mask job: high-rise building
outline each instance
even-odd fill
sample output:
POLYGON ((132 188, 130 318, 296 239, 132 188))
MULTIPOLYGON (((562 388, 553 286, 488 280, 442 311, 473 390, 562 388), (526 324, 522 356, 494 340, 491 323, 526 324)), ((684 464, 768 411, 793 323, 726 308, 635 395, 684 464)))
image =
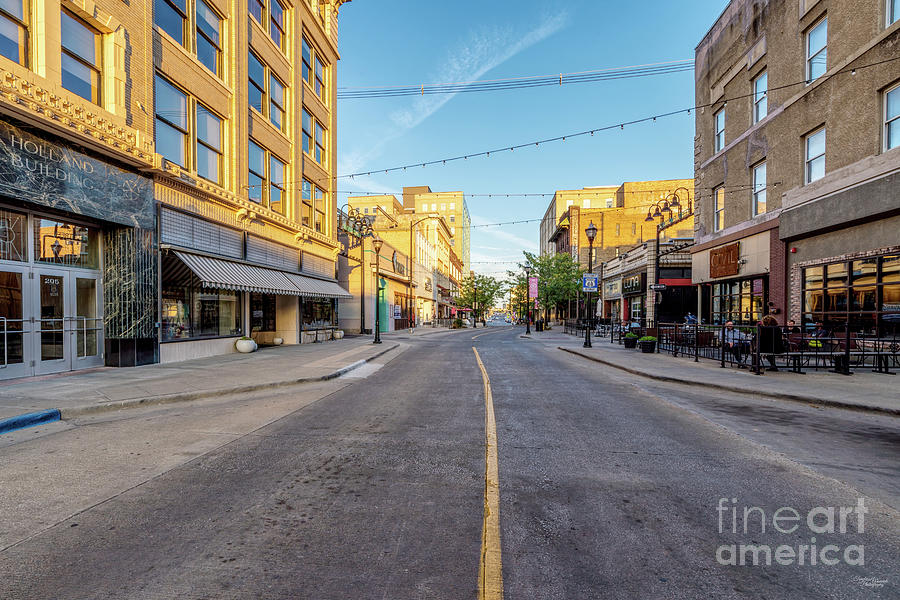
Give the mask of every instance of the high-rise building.
POLYGON ((451 232, 452 239, 451 244, 463 267, 463 272, 468 273, 471 266, 471 220, 464 193, 460 191, 450 192, 432 192, 429 186, 419 186, 415 187, 404 187, 402 196, 404 210, 420 214, 436 213, 444 217, 451 232))

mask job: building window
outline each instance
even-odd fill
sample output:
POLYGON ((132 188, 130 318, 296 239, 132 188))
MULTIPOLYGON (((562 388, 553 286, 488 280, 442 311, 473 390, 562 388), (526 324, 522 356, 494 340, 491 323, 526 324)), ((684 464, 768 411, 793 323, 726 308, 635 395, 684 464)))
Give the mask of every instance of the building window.
POLYGON ((620 236, 620 224, 616 224, 616 234, 615 234, 617 237, 620 236))
POLYGON ((178 43, 183 46, 185 45, 185 28, 187 20, 187 0, 154 0, 154 23, 161 29, 178 43))
POLYGON ((752 215, 755 216, 765 213, 767 208, 766 197, 766 163, 764 162, 753 168, 753 181, 752 204, 752 215))
POLYGON ((242 334, 241 321, 241 293, 202 287, 200 280, 182 266, 176 257, 166 253, 162 259, 164 269, 168 267, 167 272, 184 273, 181 279, 166 278, 161 293, 161 341, 173 341, 212 337, 238 336, 242 334))
POLYGON ((806 56, 807 72, 807 83, 811 82, 823 75, 826 71, 827 65, 827 18, 821 21, 808 32, 806 40, 807 52, 806 56))
POLYGON ((62 86, 87 100, 100 105, 100 58, 101 54, 99 33, 65 11, 61 11, 62 73, 62 86))
POLYGON ((250 105, 262 114, 264 114, 265 90, 265 68, 262 62, 252 52, 248 52, 248 76, 249 80, 248 91, 248 101, 250 105))
POLYGON ((613 199, 607 199, 606 202, 606 208, 612 208, 613 206, 613 199))
POLYGON ((753 112, 753 122, 756 123, 763 119, 767 114, 767 101, 768 81, 767 72, 765 71, 755 79, 753 83, 754 101, 753 112))
POLYGON ((455 215, 450 215, 449 219, 450 221, 450 223, 455 223, 455 215))
POLYGON ((313 211, 312 184, 308 181, 304 179, 302 186, 301 222, 303 226, 312 228, 313 211))
POLYGON ((758 278, 722 283, 715 283, 711 286, 710 301, 710 322, 714 324, 721 324, 731 320, 737 325, 751 326, 756 324, 765 313, 767 294, 767 281, 762 278, 758 278))
POLYGON ((249 190, 248 195, 250 200, 260 204, 264 204, 265 156, 265 151, 259 146, 250 140, 248 147, 248 184, 249 190))
POLYGON ((220 39, 221 35, 221 26, 222 20, 215 11, 210 8, 204 0, 197 0, 196 8, 197 34, 196 42, 198 60, 214 74, 220 75, 221 54, 222 52, 220 39))
POLYGON ((714 198, 714 231, 718 232, 724 229, 725 225, 725 190, 722 185, 714 190, 713 194, 714 198))
POLYGON ((285 49, 285 17, 284 19, 285 8, 279 0, 271 0, 270 8, 271 14, 269 31, 271 39, 275 42, 278 47, 283 50, 285 49))
POLYGON ((275 76, 270 74, 270 92, 269 115, 270 122, 277 128, 282 131, 285 129, 286 122, 285 115, 286 111, 285 107, 284 90, 284 86, 275 76))
POLYGON ((222 120, 201 104, 197 102, 196 109, 197 140, 196 147, 197 173, 201 177, 216 183, 221 183, 220 178, 223 153, 222 142, 222 120))
POLYGON ((21 65, 25 66, 27 61, 27 48, 28 30, 25 18, 24 0, 5 0, 0 5, 0 55, 21 65))
POLYGON ((631 233, 632 235, 636 235, 636 223, 632 223, 631 226, 631 233))
POLYGON ((884 129, 885 145, 885 149, 889 150, 900 146, 900 84, 885 94, 885 124, 884 129))
POLYGON ((265 4, 264 0, 248 0, 248 8, 249 12, 260 24, 264 24, 265 4))
POLYGON ((313 150, 312 143, 312 137, 314 129, 314 120, 311 114, 304 109, 303 114, 302 129, 303 135, 302 146, 303 152, 312 155, 313 150))
POLYGON ((321 123, 317 121, 315 123, 316 127, 315 134, 315 161, 324 167, 326 163, 325 156, 325 130, 321 123))
POLYGON ((802 269, 803 321, 807 328, 816 323, 823 323, 823 328, 829 333, 845 331, 849 320, 851 332, 866 335, 896 336, 900 331, 900 255, 886 255, 839 262, 802 269))
POLYGON ((312 53, 311 48, 305 36, 302 41, 302 79, 308 84, 310 84, 310 77, 312 61, 312 53))
POLYGON ((455 203, 450 203, 449 208, 451 211, 455 210, 455 203))
POLYGON ((156 111, 155 128, 155 137, 156 151, 162 155, 165 159, 184 168, 188 168, 187 153, 187 141, 189 136, 188 121, 188 96, 157 74, 155 89, 155 107, 156 111))
POLYGON ((725 107, 716 112, 714 116, 715 124, 715 152, 719 152, 724 148, 725 142, 725 107))
POLYGON ((325 68, 317 54, 315 61, 315 94, 321 98, 324 98, 323 94, 325 87, 325 68))
POLYGON ((317 232, 324 233, 325 225, 325 191, 315 185, 315 229, 317 232))
POLYGON ((284 177, 285 163, 280 160, 262 147, 251 140, 248 143, 248 197, 252 201, 265 206, 278 213, 284 214, 286 205, 286 183, 284 177))
POLYGON ((285 164, 274 156, 270 155, 269 160, 269 205, 270 209, 284 215, 286 203, 286 184, 284 178, 285 164))
POLYGON ((825 129, 823 128, 816 132, 807 136, 806 140, 805 167, 805 181, 807 184, 822 178, 825 174, 825 150, 826 138, 825 129))
POLYGON ((887 0, 887 21, 888 27, 899 19, 900 19, 900 0, 887 0))

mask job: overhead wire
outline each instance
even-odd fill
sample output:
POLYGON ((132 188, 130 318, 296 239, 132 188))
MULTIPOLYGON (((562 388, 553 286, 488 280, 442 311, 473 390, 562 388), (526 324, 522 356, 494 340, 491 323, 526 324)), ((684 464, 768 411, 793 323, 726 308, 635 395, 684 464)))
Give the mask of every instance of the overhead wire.
POLYGON ((448 83, 419 84, 402 86, 362 88, 340 87, 337 92, 337 99, 352 99, 434 95, 522 89, 583 83, 654 76, 693 70, 694 60, 682 60, 667 62, 588 71, 577 73, 561 73, 551 75, 489 80, 482 80, 448 83))
MULTIPOLYGON (((516 150, 553 142, 565 141, 569 138, 580 137, 616 129, 623 129, 628 126, 655 121, 659 119, 682 114, 689 114, 693 111, 716 106, 725 106, 730 101, 757 96, 757 92, 750 92, 702 104, 658 114, 586 130, 528 142, 495 148, 490 150, 467 153, 444 158, 412 163, 394 167, 382 168, 335 176, 338 180, 399 171, 414 168, 424 167, 481 157, 489 157, 491 153, 512 152, 516 150)), ((900 60, 900 55, 871 63, 845 68, 828 75, 820 76, 817 80, 827 81, 839 75, 847 73, 854 75, 859 70, 874 67, 893 61, 900 60)), ((769 88, 765 91, 767 96, 774 91, 811 83, 807 79, 769 88)))

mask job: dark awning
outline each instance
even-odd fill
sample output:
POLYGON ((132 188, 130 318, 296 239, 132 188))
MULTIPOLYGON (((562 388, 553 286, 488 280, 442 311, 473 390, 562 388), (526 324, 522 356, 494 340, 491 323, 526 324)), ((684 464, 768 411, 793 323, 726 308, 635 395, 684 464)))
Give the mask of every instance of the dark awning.
POLYGON ((201 280, 203 286, 220 289, 309 297, 328 298, 352 298, 350 294, 338 285, 336 281, 315 279, 297 274, 232 261, 173 250, 174 254, 201 280))

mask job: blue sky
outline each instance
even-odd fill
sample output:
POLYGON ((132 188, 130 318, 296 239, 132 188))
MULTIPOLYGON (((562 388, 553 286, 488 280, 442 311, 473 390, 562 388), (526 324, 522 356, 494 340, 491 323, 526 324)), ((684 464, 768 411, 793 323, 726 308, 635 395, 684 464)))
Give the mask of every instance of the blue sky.
MULTIPOLYGON (((356 0, 341 7, 337 86, 364 88, 548 75, 692 59, 694 48, 727 4, 725 0, 626 2, 599 0, 488 2, 481 0, 356 0)), ((338 101, 338 174, 357 173, 471 153, 587 130, 692 106, 695 93, 691 71, 643 78, 505 91, 338 101)), ((441 165, 337 181, 340 191, 399 193, 403 186, 428 185, 435 191, 461 190, 470 194, 547 193, 547 197, 505 198, 467 197, 474 225, 542 217, 554 190, 616 184, 626 181, 692 177, 693 116, 682 115, 542 146, 441 165)), ((472 229, 472 267, 481 273, 498 273, 513 265, 478 263, 519 259, 522 251, 537 249, 538 223, 472 229)), ((348 193, 339 193, 339 205, 345 204, 348 193)))

